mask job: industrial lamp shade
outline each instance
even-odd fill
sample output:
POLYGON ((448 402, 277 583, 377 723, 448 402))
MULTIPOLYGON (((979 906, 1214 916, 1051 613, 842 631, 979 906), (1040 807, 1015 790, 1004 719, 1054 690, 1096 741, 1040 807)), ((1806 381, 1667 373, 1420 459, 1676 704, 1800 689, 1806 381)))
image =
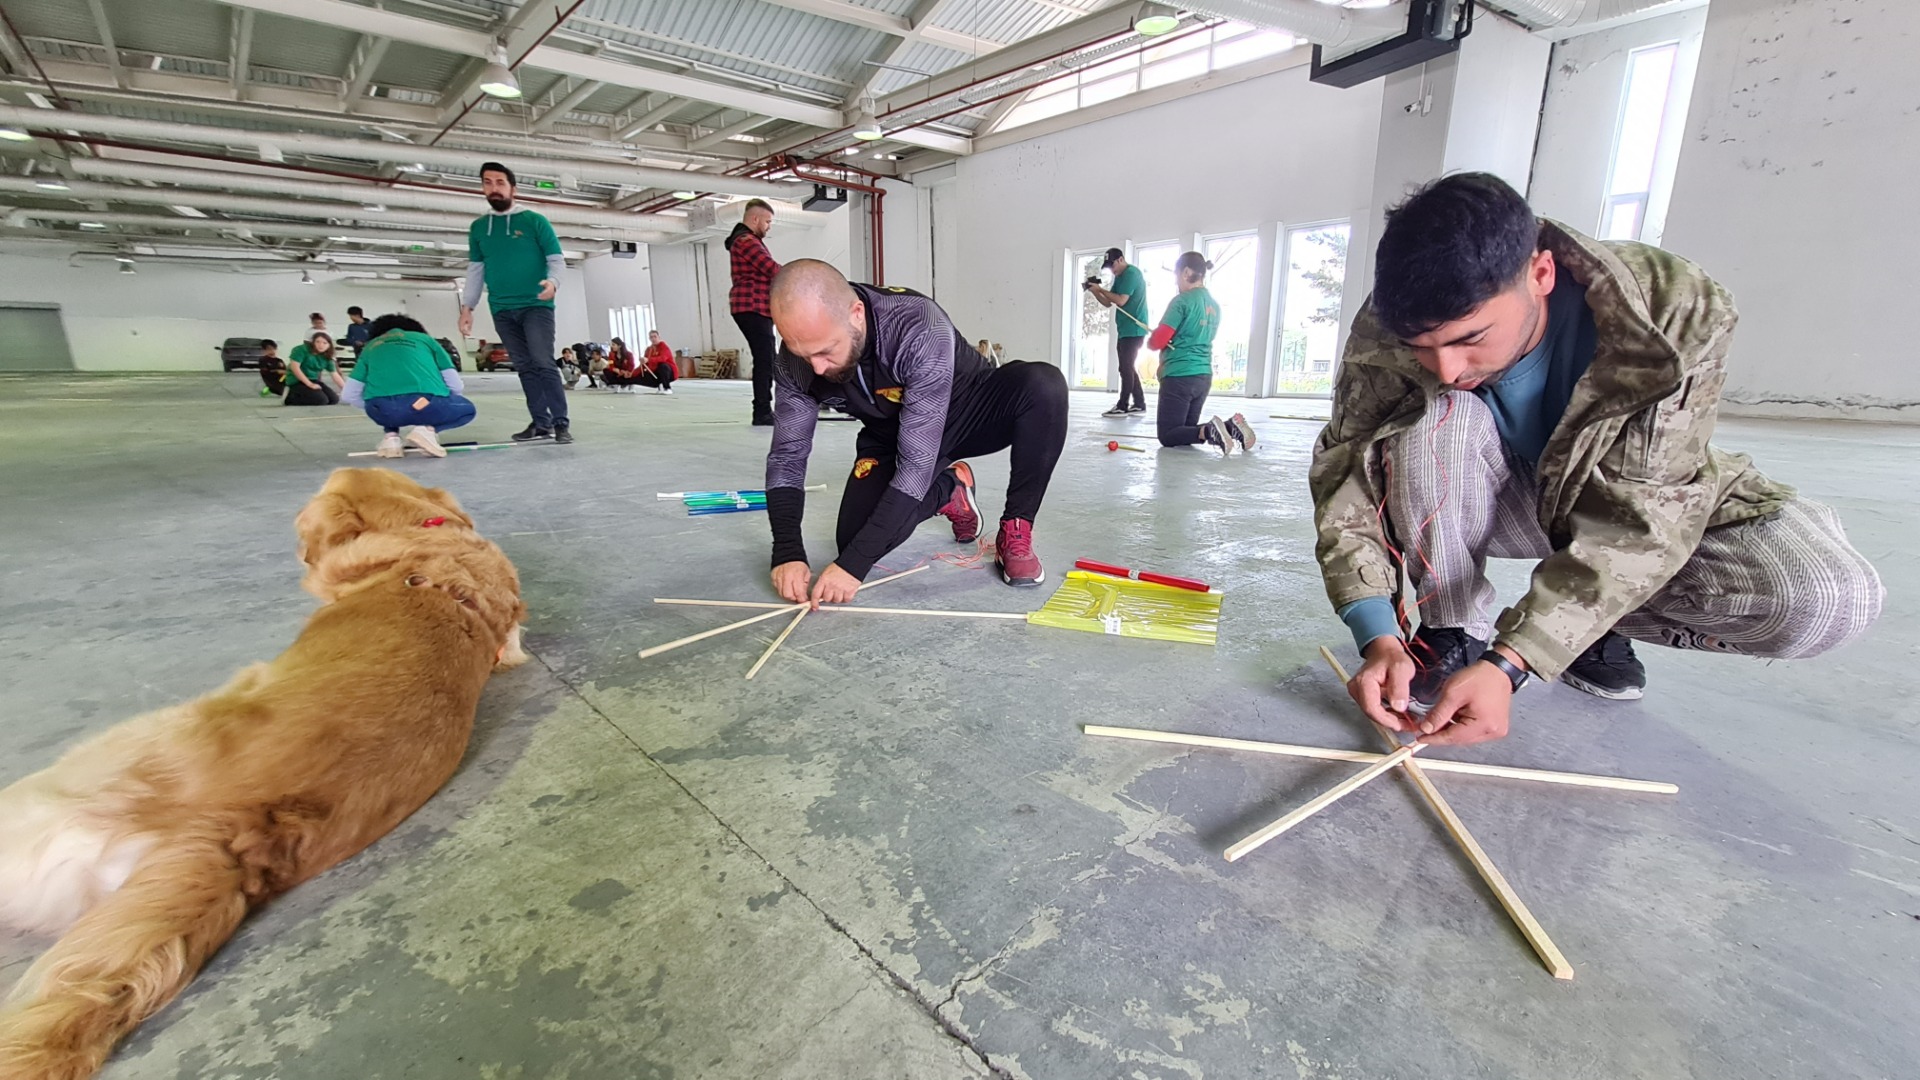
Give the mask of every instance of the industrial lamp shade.
POLYGON ((492 60, 483 71, 479 86, 482 93, 491 97, 509 99, 517 99, 523 95, 516 76, 508 66, 505 48, 497 48, 492 60))
POLYGON ((1132 29, 1140 35, 1151 37, 1165 34, 1177 28, 1180 20, 1177 11, 1163 4, 1155 3, 1145 3, 1132 21, 1132 29))
POLYGON ((29 132, 20 127, 12 125, 0 125, 0 140, 20 142, 32 141, 33 137, 29 132))
POLYGON ((862 108, 856 115, 855 123, 852 134, 855 139, 863 141, 875 141, 883 138, 884 134, 876 117, 870 109, 862 108))

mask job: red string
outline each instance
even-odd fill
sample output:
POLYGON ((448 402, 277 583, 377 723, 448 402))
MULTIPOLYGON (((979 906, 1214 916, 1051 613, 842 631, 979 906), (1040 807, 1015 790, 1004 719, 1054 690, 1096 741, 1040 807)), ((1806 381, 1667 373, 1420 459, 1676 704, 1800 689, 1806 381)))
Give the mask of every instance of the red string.
MULTIPOLYGON (((1454 400, 1450 392, 1445 399, 1445 410, 1430 432, 1428 446, 1431 459, 1441 478, 1441 497, 1427 517, 1413 528, 1411 552, 1428 575, 1438 574, 1426 555, 1424 539, 1426 532, 1445 507, 1450 497, 1450 477, 1436 447, 1438 433, 1450 418, 1454 407, 1454 400)), ((1376 519, 1382 543, 1400 570, 1404 574, 1407 562, 1405 555, 1392 543, 1387 525, 1386 508, 1392 485, 1392 458, 1383 452, 1383 471, 1386 491, 1376 509, 1376 519)), ((1410 613, 1402 596, 1396 595, 1394 602, 1396 618, 1405 640, 1413 641, 1410 613)), ((1415 600, 1413 607, 1417 608, 1430 597, 1415 600)), ((1416 664, 1425 667, 1415 655, 1416 664)))

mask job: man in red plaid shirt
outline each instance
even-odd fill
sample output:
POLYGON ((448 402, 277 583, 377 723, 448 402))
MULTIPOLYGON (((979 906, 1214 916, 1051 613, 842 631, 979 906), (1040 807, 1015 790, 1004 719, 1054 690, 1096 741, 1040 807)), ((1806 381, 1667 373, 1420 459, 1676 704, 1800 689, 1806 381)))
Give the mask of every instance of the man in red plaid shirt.
POLYGON ((773 209, 765 200, 753 199, 746 204, 742 223, 737 224, 724 244, 730 253, 731 278, 730 307, 734 320, 748 342, 752 360, 753 402, 752 425, 770 427, 773 423, 772 388, 775 351, 775 329, 768 305, 772 280, 781 267, 770 255, 763 241, 773 219, 773 209))

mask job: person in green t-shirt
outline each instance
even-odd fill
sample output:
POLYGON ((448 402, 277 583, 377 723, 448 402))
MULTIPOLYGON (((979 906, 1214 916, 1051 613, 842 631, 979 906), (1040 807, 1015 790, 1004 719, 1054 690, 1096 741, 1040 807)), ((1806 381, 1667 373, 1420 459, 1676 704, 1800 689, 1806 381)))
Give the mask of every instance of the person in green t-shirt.
POLYGON ((285 404, 289 406, 318 406, 339 404, 340 394, 336 391, 345 384, 337 368, 334 341, 325 330, 313 331, 307 341, 294 347, 287 366, 285 404))
POLYGON ((376 451, 380 457, 402 457, 405 452, 399 428, 412 425, 406 440, 431 456, 444 457, 446 452, 439 444, 436 433, 468 424, 478 412, 472 402, 460 395, 465 386, 451 356, 417 321, 400 314, 389 314, 372 321, 369 338, 342 390, 341 402, 360 407, 386 431, 376 451))
POLYGON ((1149 309, 1143 272, 1128 261, 1120 248, 1108 248, 1102 266, 1113 274, 1112 287, 1101 287, 1096 276, 1088 280, 1083 287, 1103 305, 1115 309, 1114 325, 1120 378, 1120 396, 1116 406, 1102 414, 1110 417, 1144 413, 1146 409, 1143 386, 1137 370, 1138 354, 1150 331, 1148 324, 1149 309))
POLYGON ((1244 415, 1237 413, 1229 420, 1215 416, 1204 425, 1199 420, 1213 381, 1212 344, 1220 323, 1220 306, 1205 287, 1206 274, 1213 266, 1200 252, 1190 251, 1179 256, 1175 266, 1179 291, 1147 342, 1147 347, 1162 353, 1157 377, 1160 383, 1156 433, 1163 447, 1209 444, 1228 454, 1236 444, 1244 451, 1252 449, 1256 438, 1244 415))
POLYGON ((565 269, 563 253, 551 223, 537 212, 515 208, 516 178, 509 167, 492 161, 480 165, 481 184, 490 212, 472 222, 469 229, 469 262, 460 302, 459 330, 464 338, 472 334, 473 314, 484 289, 489 295, 491 317, 522 387, 532 419, 528 428, 511 436, 516 443, 549 437, 558 443, 572 443, 565 388, 555 356, 555 296, 565 269))

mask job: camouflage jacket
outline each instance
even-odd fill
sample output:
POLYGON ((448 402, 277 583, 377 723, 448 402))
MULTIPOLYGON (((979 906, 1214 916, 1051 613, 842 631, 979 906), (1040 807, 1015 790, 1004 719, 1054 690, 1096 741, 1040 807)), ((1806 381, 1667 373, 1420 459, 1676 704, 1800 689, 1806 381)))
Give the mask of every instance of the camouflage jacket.
MULTIPOLYGON (((1498 616, 1497 641, 1512 648, 1543 678, 1556 678, 1585 648, 1664 585, 1693 554, 1705 529, 1774 513, 1794 492, 1753 469, 1749 458, 1710 446, 1736 313, 1732 296, 1691 262, 1638 242, 1598 242, 1556 222, 1543 221, 1541 243, 1586 291, 1597 329, 1595 354, 1538 462, 1538 519, 1555 550, 1533 570, 1530 591, 1498 616)), ((1402 572, 1386 546, 1378 508, 1384 504, 1383 440, 1414 425, 1439 391, 1439 382, 1372 316, 1371 299, 1353 327, 1333 394, 1332 417, 1316 443, 1310 474, 1318 539, 1316 551, 1330 599, 1336 608, 1369 596, 1400 596, 1402 572)), ((1405 524, 1388 522, 1397 549, 1406 549, 1405 524)))

